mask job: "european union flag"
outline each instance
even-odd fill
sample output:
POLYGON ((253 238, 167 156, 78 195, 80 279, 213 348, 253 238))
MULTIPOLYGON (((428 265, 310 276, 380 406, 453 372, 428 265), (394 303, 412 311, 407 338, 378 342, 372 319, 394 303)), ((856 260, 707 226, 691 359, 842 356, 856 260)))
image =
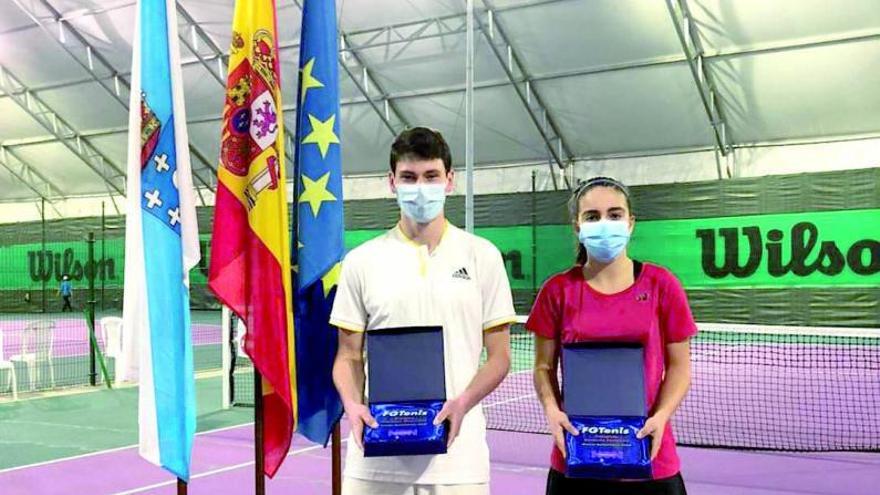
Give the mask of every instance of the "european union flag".
POLYGON ((340 136, 338 59, 335 1, 331 0, 305 0, 303 8, 296 135, 295 174, 297 203, 292 242, 292 261, 296 271, 294 305, 299 432, 314 442, 326 444, 333 427, 341 417, 342 406, 332 380, 332 368, 337 346, 337 331, 328 324, 344 249, 344 236, 340 136))

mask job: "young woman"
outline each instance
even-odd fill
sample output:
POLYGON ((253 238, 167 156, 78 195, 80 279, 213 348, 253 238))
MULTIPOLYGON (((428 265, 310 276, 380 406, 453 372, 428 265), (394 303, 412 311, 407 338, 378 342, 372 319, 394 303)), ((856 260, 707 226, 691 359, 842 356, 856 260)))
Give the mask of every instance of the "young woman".
POLYGON ((576 266, 549 279, 539 293, 525 327, 536 334, 535 386, 555 441, 546 490, 547 495, 572 494, 685 494, 675 442, 669 420, 684 397, 690 384, 689 340, 697 331, 683 288, 671 272, 660 266, 631 260, 625 250, 635 224, 628 189, 618 181, 605 177, 596 177, 582 184, 569 200, 569 210, 580 242, 576 266), (649 417, 639 437, 651 436, 653 479, 646 481, 576 479, 565 477, 564 430, 577 434, 564 411, 556 376, 561 344, 586 341, 640 342, 645 348, 645 380, 649 417))

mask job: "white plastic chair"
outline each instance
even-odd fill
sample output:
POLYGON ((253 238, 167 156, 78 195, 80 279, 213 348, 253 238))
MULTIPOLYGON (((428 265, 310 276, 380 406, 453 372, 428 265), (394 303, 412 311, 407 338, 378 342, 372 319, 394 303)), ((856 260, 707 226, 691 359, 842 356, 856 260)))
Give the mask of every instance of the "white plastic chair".
POLYGON ((122 328, 123 322, 122 318, 113 316, 106 316, 99 319, 101 340, 103 341, 104 353, 105 358, 114 357, 114 372, 116 375, 116 384, 120 383, 123 375, 121 371, 123 366, 125 366, 123 356, 122 328))
POLYGON ((17 378, 15 372, 15 366, 13 362, 8 360, 5 360, 3 354, 4 350, 3 337, 4 330, 0 328, 0 371, 6 370, 7 382, 7 388, 11 388, 13 400, 17 400, 17 378))
POLYGON ((49 366, 50 386, 55 387, 53 356, 53 349, 55 322, 50 320, 40 320, 28 324, 21 334, 21 350, 19 354, 13 355, 8 359, 14 363, 19 362, 27 366, 30 388, 31 392, 36 388, 37 376, 43 378, 43 365, 49 366))
POLYGON ((122 326, 123 322, 122 318, 113 316, 107 316, 100 319, 101 336, 104 346, 104 356, 116 359, 120 358, 122 354, 122 326))

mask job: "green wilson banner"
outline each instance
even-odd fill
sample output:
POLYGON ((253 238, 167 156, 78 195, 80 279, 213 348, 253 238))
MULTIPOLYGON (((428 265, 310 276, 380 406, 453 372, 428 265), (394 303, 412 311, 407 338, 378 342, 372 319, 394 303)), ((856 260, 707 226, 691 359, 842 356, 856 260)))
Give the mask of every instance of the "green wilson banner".
MULTIPOLYGON (((639 221, 629 249, 631 257, 660 264, 671 269, 688 289, 715 288, 856 287, 880 287, 880 209, 872 209, 676 220, 639 221)), ((531 226, 477 228, 475 232, 491 241, 501 250, 513 289, 531 289, 533 285, 533 263, 537 272, 536 281, 539 286, 548 276, 571 267, 577 242, 570 225, 546 225, 535 228, 537 252, 533 262, 533 231, 531 226)), ((376 231, 352 231, 346 237, 348 246, 352 247, 380 233, 376 231)))
MULTIPOLYGON (((96 285, 100 286, 102 281, 105 287, 122 287, 124 268, 124 238, 110 238, 105 240, 103 247, 103 258, 101 240, 96 240, 94 247, 95 264, 91 265, 88 261, 88 244, 84 241, 47 243, 45 248, 39 243, 0 246, 0 290, 19 290, 40 289, 44 281, 50 289, 60 283, 62 276, 66 274, 70 276, 75 289, 87 288, 88 279, 95 275, 96 285)), ((190 275, 192 283, 197 285, 206 283, 208 263, 206 258, 201 260, 198 268, 193 270, 190 275)), ((208 235, 203 235, 200 242, 202 253, 208 253, 208 235)))
MULTIPOLYGON (((654 262, 670 268, 688 289, 713 288, 880 287, 880 209, 871 209, 675 220, 638 221, 630 247, 630 255, 637 259, 654 262)), ((0 247, 0 289, 37 289, 45 281, 49 287, 56 285, 63 274, 69 274, 77 287, 84 287, 92 273, 108 287, 122 286, 124 241, 121 237, 105 241, 105 258, 100 258, 100 243, 95 243, 96 264, 89 266, 86 242, 53 243, 42 250, 40 244, 25 244, 0 247)), ((550 276, 571 266, 577 241, 570 225, 542 225, 535 228, 524 226, 477 228, 477 234, 492 241, 501 250, 513 289, 530 289, 550 276)), ((346 246, 352 248, 384 232, 380 230, 354 230, 346 232, 346 246)), ((204 259, 191 275, 192 284, 198 285, 206 283, 208 246, 208 235, 202 235, 204 259)))
POLYGON ((654 221, 637 224, 631 251, 632 257, 656 262, 670 268, 687 288, 768 288, 791 287, 875 287, 880 285, 880 209, 872 209, 683 220, 654 221))

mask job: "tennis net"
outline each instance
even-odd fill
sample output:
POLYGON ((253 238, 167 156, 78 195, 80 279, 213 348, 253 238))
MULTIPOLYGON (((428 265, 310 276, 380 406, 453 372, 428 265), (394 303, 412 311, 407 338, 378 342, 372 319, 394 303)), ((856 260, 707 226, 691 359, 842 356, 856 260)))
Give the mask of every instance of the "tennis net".
MULTIPOLYGON (((690 391, 672 421, 680 445, 744 449, 794 451, 879 451, 880 445, 880 329, 800 327, 703 323, 691 344, 692 384, 690 391)), ((523 328, 522 319, 512 327, 512 364, 510 373, 500 386, 483 401, 489 429, 527 433, 548 433, 544 415, 533 389, 534 337, 523 328)), ((232 378, 236 405, 247 405, 253 402, 253 377, 250 362, 239 354, 232 378)))

